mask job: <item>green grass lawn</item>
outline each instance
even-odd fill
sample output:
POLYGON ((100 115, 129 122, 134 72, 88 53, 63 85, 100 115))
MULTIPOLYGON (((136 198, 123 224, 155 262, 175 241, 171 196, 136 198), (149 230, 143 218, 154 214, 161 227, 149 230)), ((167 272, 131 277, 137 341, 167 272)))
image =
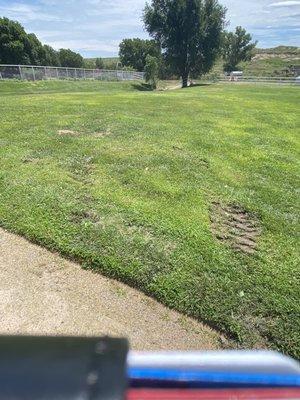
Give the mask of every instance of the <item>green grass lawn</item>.
POLYGON ((80 262, 85 266, 139 288, 167 305, 204 321, 226 333, 242 347, 273 347, 300 358, 300 278, 298 245, 299 221, 299 88, 250 85, 209 85, 167 92, 150 92, 139 90, 131 83, 69 82, 42 82, 34 83, 0 82, 0 225, 80 262), (237 251, 230 242, 211 232, 229 229, 224 220, 230 221, 230 210, 237 210, 256 227, 257 251, 249 253, 237 251), (61 129, 72 132, 58 134, 61 129))

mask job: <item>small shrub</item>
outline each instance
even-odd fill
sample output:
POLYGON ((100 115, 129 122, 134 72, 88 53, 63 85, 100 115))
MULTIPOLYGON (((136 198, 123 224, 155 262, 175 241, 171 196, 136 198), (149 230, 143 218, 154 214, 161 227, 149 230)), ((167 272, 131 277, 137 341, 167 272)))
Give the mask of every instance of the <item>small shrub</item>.
POLYGON ((157 58, 149 55, 148 54, 146 58, 145 73, 145 78, 146 82, 150 85, 153 90, 157 88, 158 79, 159 67, 159 63, 157 58))

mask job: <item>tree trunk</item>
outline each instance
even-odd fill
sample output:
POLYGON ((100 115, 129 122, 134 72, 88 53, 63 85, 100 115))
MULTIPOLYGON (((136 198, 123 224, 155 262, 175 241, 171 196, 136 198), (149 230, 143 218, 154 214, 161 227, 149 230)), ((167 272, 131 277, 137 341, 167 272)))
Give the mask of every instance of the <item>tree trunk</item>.
POLYGON ((182 88, 184 88, 188 87, 188 73, 183 73, 182 76, 182 88))

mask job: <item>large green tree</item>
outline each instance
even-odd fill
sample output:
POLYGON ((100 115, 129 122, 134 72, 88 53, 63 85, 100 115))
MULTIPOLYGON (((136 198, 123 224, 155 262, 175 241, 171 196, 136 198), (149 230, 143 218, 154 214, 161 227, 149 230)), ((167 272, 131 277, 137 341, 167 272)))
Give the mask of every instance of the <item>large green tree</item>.
POLYGON ((22 26, 18 22, 5 18, 0 18, 0 63, 6 64, 45 65, 60 66, 58 54, 52 47, 45 45, 44 47, 42 44, 34 34, 27 34, 22 26))
POLYGON ((123 66, 130 67, 134 69, 139 71, 143 71, 145 67, 146 63, 146 59, 147 55, 159 58, 161 53, 160 48, 157 42, 153 40, 145 40, 137 38, 131 39, 125 39, 120 43, 119 54, 120 60, 123 66))
POLYGON ((58 52, 54 50, 51 46, 43 45, 36 36, 34 33, 27 34, 22 25, 7 18, 0 18, 0 63, 7 64, 41 65, 75 67, 83 67, 84 63, 82 56, 68 49, 62 49, 58 52))
POLYGON ((25 41, 25 51, 28 55, 29 53, 30 63, 33 65, 45 65, 46 52, 43 45, 42 44, 38 39, 35 34, 32 33, 27 35, 27 37, 25 41))
POLYGON ((83 57, 79 54, 69 49, 60 49, 59 52, 59 57, 60 63, 62 67, 70 67, 79 68, 84 67, 84 61, 83 57))
POLYGON ((60 63, 59 56, 58 52, 48 45, 45 45, 43 46, 44 50, 44 56, 43 65, 48 66, 60 66, 60 63))
POLYGON ((239 63, 243 61, 249 61, 254 54, 254 50, 256 46, 257 42, 252 42, 252 36, 248 33, 241 26, 236 27, 235 32, 224 32, 223 47, 224 71, 230 72, 236 69, 239 63))
POLYGON ((165 59, 172 71, 182 77, 182 83, 183 87, 187 87, 189 75, 200 75, 206 73, 211 69, 220 50, 222 42, 222 34, 225 23, 225 17, 226 9, 216 0, 152 0, 150 4, 146 4, 143 17, 146 29, 153 38, 160 43, 164 53, 165 59))
POLYGON ((30 64, 32 60, 31 59, 31 54, 30 41, 24 29, 18 22, 10 20, 7 18, 0 18, 0 63, 7 64, 30 64))

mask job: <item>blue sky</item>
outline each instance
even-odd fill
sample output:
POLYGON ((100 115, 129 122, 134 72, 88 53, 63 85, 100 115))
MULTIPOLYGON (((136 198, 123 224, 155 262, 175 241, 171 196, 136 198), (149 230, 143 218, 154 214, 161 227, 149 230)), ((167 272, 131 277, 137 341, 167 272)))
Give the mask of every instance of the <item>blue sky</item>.
MULTIPOLYGON (((20 21, 28 32, 34 32, 43 43, 49 44, 55 48, 68 48, 80 52, 83 56, 90 57, 98 56, 107 57, 117 55, 119 42, 124 38, 133 37, 147 38, 147 34, 144 30, 141 20, 142 11, 146 0, 80 0, 0 0, 0 16, 5 16, 20 21)), ((219 0, 228 9, 227 18, 231 23, 230 27, 241 25, 247 29, 259 43, 259 47, 272 47, 282 44, 300 46, 300 0, 219 0)))

